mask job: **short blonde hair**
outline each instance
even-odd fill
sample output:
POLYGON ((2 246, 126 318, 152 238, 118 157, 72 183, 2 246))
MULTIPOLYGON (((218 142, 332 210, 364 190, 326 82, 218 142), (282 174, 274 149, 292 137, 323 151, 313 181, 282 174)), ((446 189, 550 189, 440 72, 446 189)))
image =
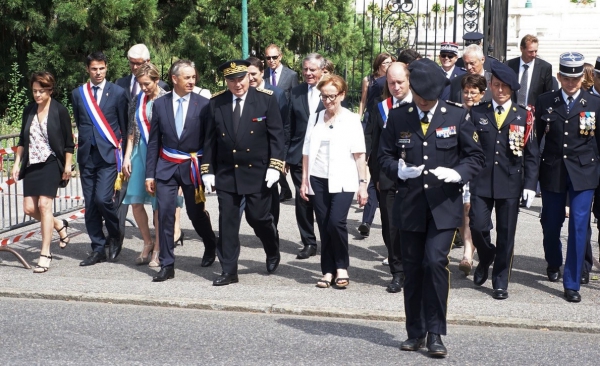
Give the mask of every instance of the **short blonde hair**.
POLYGON ((347 84, 343 78, 341 76, 337 75, 326 75, 318 84, 316 89, 320 90, 325 86, 330 84, 332 85, 337 89, 338 93, 342 93, 347 94, 348 88, 347 84))

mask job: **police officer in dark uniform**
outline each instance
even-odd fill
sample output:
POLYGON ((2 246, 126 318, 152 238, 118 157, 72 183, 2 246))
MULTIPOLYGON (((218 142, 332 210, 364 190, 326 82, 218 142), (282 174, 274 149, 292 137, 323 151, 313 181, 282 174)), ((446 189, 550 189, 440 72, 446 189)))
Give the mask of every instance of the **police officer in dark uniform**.
POLYGON ((395 180, 397 190, 393 213, 394 224, 400 229, 403 264, 405 276, 404 297, 408 339, 400 345, 402 350, 415 351, 424 346, 426 334, 428 353, 433 357, 444 357, 448 353, 439 335, 446 335, 446 315, 450 276, 448 268, 448 256, 456 229, 462 224, 463 210, 461 190, 463 184, 473 178, 483 167, 484 157, 474 125, 466 120, 466 110, 448 104, 437 98, 449 81, 436 63, 428 59, 421 59, 410 64, 410 83, 414 101, 394 109, 389 114, 387 124, 381 135, 379 157, 381 168, 389 178, 395 180))
MULTIPOLYGON (((463 35, 464 46, 465 48, 470 45, 474 44, 478 45, 483 48, 483 44, 482 46, 484 35, 479 32, 468 32, 463 35)), ((485 56, 484 66, 483 67, 488 73, 491 69, 491 61, 496 60, 494 57, 487 55, 489 56, 485 56)), ((455 66, 459 68, 465 68, 464 61, 461 56, 456 62, 455 66)), ((485 55, 485 50, 484 53, 485 55)))
POLYGON ((485 167, 470 183, 471 194, 470 225, 473 242, 479 254, 479 263, 474 274, 474 283, 479 286, 483 285, 487 279, 489 266, 494 263, 492 274, 493 299, 506 299, 508 295, 508 285, 512 263, 521 187, 525 187, 521 195, 529 208, 536 194, 538 171, 539 152, 537 140, 533 136, 534 119, 524 106, 518 106, 511 102, 512 93, 520 88, 517 76, 511 68, 495 60, 491 64, 492 77, 489 84, 492 94, 492 101, 472 108, 470 112, 470 119, 475 125, 486 159, 485 167), (492 245, 490 232, 493 226, 491 215, 494 208, 496 213, 496 246, 492 245))
POLYGON ((213 95, 210 105, 212 118, 207 129, 205 148, 202 164, 202 179, 208 193, 214 187, 218 190, 220 235, 217 244, 217 254, 222 267, 222 274, 214 280, 213 285, 220 286, 238 282, 237 263, 240 251, 239 231, 241 218, 239 211, 243 197, 246 203, 245 214, 247 221, 263 244, 266 255, 266 264, 268 273, 273 273, 278 267, 280 261, 279 238, 270 210, 272 197, 271 188, 278 180, 283 169, 283 153, 284 139, 283 126, 277 99, 271 90, 250 87, 247 72, 249 62, 244 60, 233 60, 219 66, 226 79, 228 90, 213 95))
POLYGON ((544 236, 543 243, 547 265, 547 274, 550 281, 555 282, 560 279, 560 268, 563 262, 560 235, 561 228, 565 218, 565 208, 567 193, 570 201, 570 214, 568 231, 567 250, 563 279, 564 295, 568 302, 581 302, 579 291, 589 223, 592 198, 599 182, 599 135, 596 126, 596 116, 600 115, 600 99, 582 88, 584 55, 574 52, 561 54, 558 78, 562 86, 558 91, 545 93, 538 97, 535 109, 538 143, 545 135, 545 144, 539 174, 543 206, 541 221, 544 236))

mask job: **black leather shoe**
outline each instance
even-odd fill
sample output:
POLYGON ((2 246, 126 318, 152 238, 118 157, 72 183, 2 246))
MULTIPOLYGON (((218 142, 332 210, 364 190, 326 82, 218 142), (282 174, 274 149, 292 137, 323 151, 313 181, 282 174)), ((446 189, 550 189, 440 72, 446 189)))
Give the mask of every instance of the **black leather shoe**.
POLYGON ((490 264, 479 262, 479 263, 476 268, 473 277, 473 281, 475 285, 480 286, 481 286, 487 281, 488 277, 489 268, 490 264))
POLYGON ((297 254, 297 259, 307 259, 312 256, 315 256, 317 251, 316 245, 307 245, 297 254))
POLYGON ((589 282, 589 272, 585 271, 582 271, 581 279, 580 280, 580 284, 588 284, 589 282))
POLYGON ((396 293, 401 292, 404 284, 405 277, 403 272, 399 272, 401 273, 397 273, 393 274, 393 277, 389 285, 387 286, 386 291, 390 293, 396 293))
POLYGON ((279 196, 279 200, 280 202, 284 202, 292 198, 292 194, 291 190, 286 190, 284 191, 282 190, 279 196))
POLYGON ((581 301, 581 297, 578 291, 566 289, 564 291, 564 296, 568 302, 579 302, 581 301))
POLYGON ((202 258, 201 265, 201 267, 208 267, 212 265, 214 263, 215 259, 215 254, 213 253, 205 253, 202 258))
POLYGON ((496 299, 501 300, 506 299, 508 298, 508 294, 507 290, 501 289, 494 289, 492 295, 493 298, 496 299))
POLYGON ((80 266, 87 266, 94 265, 101 262, 105 262, 107 259, 106 255, 103 253, 93 251, 84 261, 80 262, 80 266))
POLYGON ((371 226, 369 223, 363 222, 357 229, 360 234, 364 237, 368 237, 370 233, 370 230, 371 226))
POLYGON ((222 274, 213 281, 213 286, 221 286, 228 285, 233 283, 237 283, 239 282, 238 275, 236 274, 231 274, 223 272, 222 274))
POLYGON ((442 341, 440 335, 432 333, 428 333, 427 338, 427 342, 428 354, 433 357, 443 357, 447 356, 447 350, 442 341))
POLYGON ((167 267, 162 267, 158 273, 153 277, 152 282, 163 282, 169 279, 173 279, 174 277, 174 267, 172 266, 165 266, 167 267))
POLYGON ((281 255, 277 255, 276 257, 271 258, 267 258, 266 263, 266 265, 268 273, 274 273, 277 269, 279 265, 281 257, 279 256, 281 255))
POLYGON ((421 348, 425 347, 425 338, 410 338, 405 341, 401 344, 400 349, 404 351, 417 351, 421 348))
POLYGON ((120 239, 120 235, 119 237, 113 238, 109 238, 109 260, 114 261, 120 253, 121 251, 123 242, 120 239))
POLYGON ((552 267, 548 267, 547 270, 547 276, 549 281, 552 282, 558 282, 561 276, 560 268, 552 267))
POLYGON ((464 247, 464 242, 463 244, 462 238, 459 232, 456 232, 455 237, 454 235, 452 246, 453 244, 453 248, 460 248, 464 247))

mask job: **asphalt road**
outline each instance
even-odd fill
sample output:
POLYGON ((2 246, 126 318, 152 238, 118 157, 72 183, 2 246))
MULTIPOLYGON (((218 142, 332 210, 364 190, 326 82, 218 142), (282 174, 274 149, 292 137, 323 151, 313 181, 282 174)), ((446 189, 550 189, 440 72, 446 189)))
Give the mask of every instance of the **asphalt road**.
POLYGON ((526 365, 570 364, 595 365, 600 357, 600 335, 540 330, 525 330, 506 328, 451 326, 444 340, 449 350, 449 357, 444 360, 429 359, 424 352, 401 352, 398 347, 405 337, 403 325, 395 322, 368 321, 313 317, 300 317, 111 304, 0 298, 1 345, 0 358, 3 365, 29 365, 33 364, 56 365, 87 364, 150 365, 159 364, 182 365, 391 365, 397 364, 526 365))

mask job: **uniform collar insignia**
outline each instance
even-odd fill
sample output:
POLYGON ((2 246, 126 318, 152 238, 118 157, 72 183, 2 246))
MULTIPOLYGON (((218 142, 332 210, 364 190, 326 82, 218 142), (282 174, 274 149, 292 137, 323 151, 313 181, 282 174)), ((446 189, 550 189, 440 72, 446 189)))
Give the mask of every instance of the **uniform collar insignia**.
POLYGON ((521 116, 517 116, 516 118, 517 120, 521 120, 521 116))
POLYGON ((585 107, 587 103, 587 102, 586 100, 582 98, 580 101, 580 103, 583 104, 581 105, 585 107))
POLYGON ((560 101, 560 97, 555 97, 554 101, 555 103, 559 103, 560 101))

